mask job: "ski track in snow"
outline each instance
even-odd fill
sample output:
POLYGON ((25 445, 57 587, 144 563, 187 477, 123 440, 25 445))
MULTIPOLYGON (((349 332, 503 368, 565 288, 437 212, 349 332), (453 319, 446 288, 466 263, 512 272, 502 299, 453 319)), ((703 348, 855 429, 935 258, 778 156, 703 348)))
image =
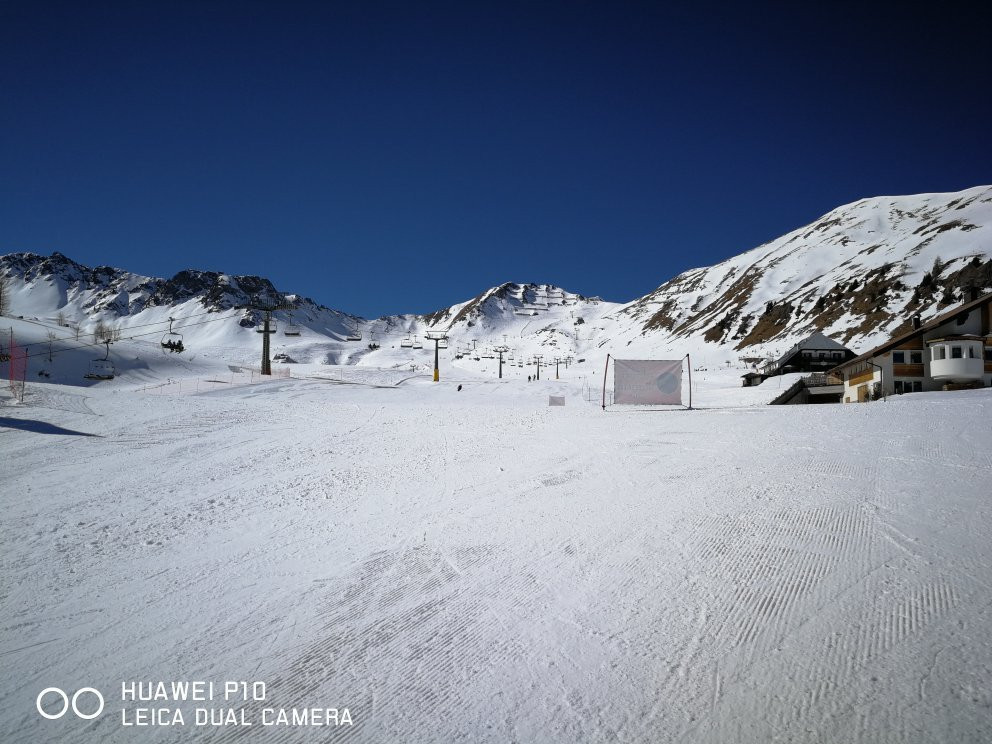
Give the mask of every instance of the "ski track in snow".
POLYGON ((415 379, 394 389, 291 380, 184 397, 33 386, 30 400, 3 413, 101 435, 96 438, 54 436, 14 429, 3 432, 3 542, 1 740, 41 742, 305 741, 548 742, 984 741, 992 738, 989 505, 992 465, 988 391, 910 396, 885 404, 604 414, 570 389, 567 408, 546 407, 548 384, 467 384, 463 393, 415 379), (355 726, 325 729, 152 727, 138 731, 119 726, 118 684, 130 680, 264 680, 272 707, 349 707, 355 726), (110 713, 90 722, 44 721, 34 712, 34 694, 47 685, 103 689, 110 713))

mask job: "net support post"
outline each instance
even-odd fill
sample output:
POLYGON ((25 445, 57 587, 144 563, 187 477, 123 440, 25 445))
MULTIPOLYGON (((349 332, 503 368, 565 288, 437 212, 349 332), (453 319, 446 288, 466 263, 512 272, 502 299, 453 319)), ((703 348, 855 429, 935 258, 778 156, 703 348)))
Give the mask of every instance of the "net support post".
POLYGON ((688 377, 689 387, 689 401, 688 410, 693 410, 692 405, 692 390, 691 367, 691 359, 689 354, 687 352, 686 356, 688 377))
POLYGON ((606 364, 604 368, 603 384, 602 389, 602 409, 605 413, 605 400, 606 384, 610 354, 607 354, 606 359, 606 364))

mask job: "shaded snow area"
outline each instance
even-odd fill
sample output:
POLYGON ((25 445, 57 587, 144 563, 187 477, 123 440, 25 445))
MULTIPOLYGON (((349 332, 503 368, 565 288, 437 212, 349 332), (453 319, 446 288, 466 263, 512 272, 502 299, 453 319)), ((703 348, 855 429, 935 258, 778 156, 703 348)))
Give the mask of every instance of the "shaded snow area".
MULTIPOLYGON (((739 373, 697 375, 700 410, 631 411, 588 403, 590 380, 548 381, 407 378, 339 379, 327 367, 326 379, 285 379, 182 395, 140 390, 138 378, 85 388, 30 383, 23 404, 0 400, 2 511, 0 742, 673 742, 976 742, 992 740, 992 487, 991 391, 909 395, 864 405, 766 407, 753 390, 730 391, 739 373), (99 717, 44 719, 36 709, 37 695, 48 686, 72 692, 88 686, 100 691, 107 703, 99 717), (122 701, 122 684, 204 680, 219 686, 211 701, 122 701), (347 709, 352 725, 264 725, 280 709, 347 709), (265 682, 265 700, 223 699, 225 681, 265 682), (236 712, 226 726, 195 725, 197 708, 236 712), (160 725, 132 726, 146 707, 160 725), (565 394, 565 407, 547 407, 549 394, 565 394)), ((51 692, 41 709, 57 714, 62 700, 51 692)), ((92 692, 77 701, 84 714, 94 709, 92 692)))

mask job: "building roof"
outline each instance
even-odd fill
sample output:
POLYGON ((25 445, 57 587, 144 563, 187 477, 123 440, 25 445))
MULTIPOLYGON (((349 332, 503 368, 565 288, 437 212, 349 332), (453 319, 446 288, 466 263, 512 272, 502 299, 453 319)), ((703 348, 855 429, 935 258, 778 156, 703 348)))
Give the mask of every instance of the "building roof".
POLYGON ((848 351, 847 347, 818 331, 811 334, 805 339, 794 346, 786 355, 799 350, 815 350, 848 351))
POLYGON ((986 304, 992 303, 992 292, 974 300, 970 301, 934 317, 933 319, 910 331, 895 337, 876 347, 835 367, 831 372, 849 367, 869 360, 935 329, 948 322, 961 313, 967 313, 986 304))

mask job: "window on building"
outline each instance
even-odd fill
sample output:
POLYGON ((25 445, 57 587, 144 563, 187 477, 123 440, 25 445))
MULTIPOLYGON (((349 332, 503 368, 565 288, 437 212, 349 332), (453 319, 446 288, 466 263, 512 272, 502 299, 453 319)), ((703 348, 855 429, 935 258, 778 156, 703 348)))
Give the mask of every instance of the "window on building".
POLYGON ((914 351, 910 353, 910 362, 913 364, 923 364, 923 355, 922 351, 914 351))
POLYGON ((974 347, 969 345, 968 350, 968 358, 976 358, 976 351, 974 347))
POLYGON ((922 381, 912 381, 912 392, 922 392, 922 381))
POLYGON ((904 384, 902 380, 895 380, 894 383, 894 390, 895 394, 904 394, 904 384))
POLYGON ((944 346, 935 346, 931 348, 932 356, 932 360, 942 360, 946 358, 946 352, 944 346))
POLYGON ((893 364, 905 364, 905 352, 898 351, 893 353, 893 364))
POLYGON ((951 359, 959 359, 963 358, 962 350, 962 346, 951 346, 951 359))
POLYGON ((984 353, 984 357, 985 361, 992 362, 992 348, 985 348, 984 353))

